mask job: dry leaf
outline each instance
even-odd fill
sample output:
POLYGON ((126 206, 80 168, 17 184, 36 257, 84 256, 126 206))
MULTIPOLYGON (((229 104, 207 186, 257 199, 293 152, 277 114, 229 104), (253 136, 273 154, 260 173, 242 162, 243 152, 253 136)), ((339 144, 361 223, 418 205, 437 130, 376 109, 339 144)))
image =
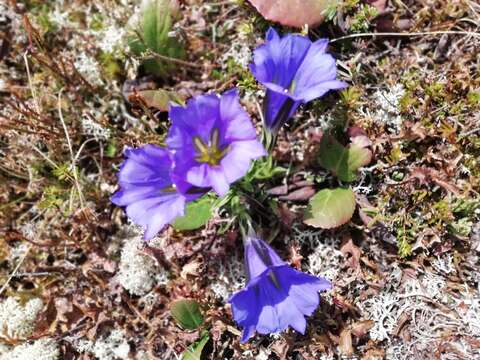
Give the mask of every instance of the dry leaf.
POLYGON ((359 338, 360 338, 366 335, 370 329, 374 326, 374 322, 371 320, 362 320, 364 321, 359 321, 354 323, 351 328, 353 335, 359 338))
POLYGON ((342 331, 340 335, 339 344, 340 352, 345 356, 352 356, 354 352, 352 342, 351 330, 347 329, 342 330, 342 331))
POLYGON ((361 254, 361 250, 354 244, 352 239, 350 238, 348 241, 341 246, 340 250, 343 255, 349 255, 351 256, 349 260, 349 266, 354 269, 359 270, 360 265, 359 263, 361 254))

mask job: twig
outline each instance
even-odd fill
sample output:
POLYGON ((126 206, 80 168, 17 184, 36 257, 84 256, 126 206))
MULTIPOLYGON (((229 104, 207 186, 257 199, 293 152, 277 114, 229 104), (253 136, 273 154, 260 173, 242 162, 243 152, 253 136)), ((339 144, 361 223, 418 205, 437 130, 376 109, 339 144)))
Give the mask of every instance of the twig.
POLYGON ((476 128, 472 130, 464 132, 459 135, 460 138, 463 138, 473 134, 477 132, 480 132, 480 127, 478 128, 476 128))
POLYGON ((78 175, 76 165, 76 158, 74 154, 71 142, 69 135, 63 116, 61 106, 61 97, 63 89, 61 89, 58 96, 58 111, 59 115, 65 134, 71 157, 71 164, 74 178, 80 202, 81 207, 84 207, 83 199, 83 195, 78 178, 78 175))
POLYGON ((339 41, 354 38, 366 37, 385 36, 410 37, 432 35, 441 35, 445 34, 458 35, 470 35, 475 36, 480 38, 480 33, 464 31, 432 31, 430 32, 418 32, 406 33, 384 32, 377 32, 353 34, 348 35, 337 38, 330 40, 330 43, 338 42, 339 41))
POLYGON ((19 260, 16 266, 5 283, 0 290, 0 295, 1 295, 8 285, 11 280, 15 275, 20 267, 24 261, 30 250, 32 245, 28 245, 28 246, 21 258, 19 260))
POLYGON ((23 55, 23 57, 25 64, 29 86, 35 105, 35 106, 37 113, 40 113, 40 109, 38 101, 35 90, 33 86, 33 85, 29 68, 28 60, 27 55, 28 51, 26 51, 23 55))
POLYGON ((190 62, 166 56, 156 53, 152 51, 148 51, 150 52, 147 52, 147 57, 151 57, 156 58, 160 60, 170 62, 175 64, 184 66, 196 69, 201 69, 204 67, 203 66, 190 62))

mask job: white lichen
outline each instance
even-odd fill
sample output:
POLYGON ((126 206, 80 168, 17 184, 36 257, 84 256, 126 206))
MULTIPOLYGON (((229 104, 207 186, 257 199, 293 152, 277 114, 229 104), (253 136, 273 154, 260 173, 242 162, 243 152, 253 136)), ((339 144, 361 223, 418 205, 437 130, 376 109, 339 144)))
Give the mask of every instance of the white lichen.
POLYGON ((43 338, 30 343, 26 343, 19 345, 15 347, 10 351, 1 355, 0 360, 55 360, 60 359, 60 353, 57 344, 51 339, 47 338, 43 338))
POLYGON ((306 264, 306 268, 307 272, 317 276, 321 276, 326 278, 331 281, 334 281, 338 275, 338 270, 343 260, 343 254, 338 250, 340 245, 340 239, 334 236, 332 236, 322 230, 311 230, 301 229, 294 226, 294 239, 302 245, 306 246, 312 251, 308 257, 308 261, 306 264))
POLYGON ((168 283, 168 276, 165 270, 159 266, 153 258, 145 254, 142 249, 144 248, 145 242, 139 234, 130 238, 126 238, 123 245, 119 267, 119 271, 117 277, 120 284, 131 294, 140 296, 144 295, 150 291, 156 283, 163 284, 168 283))
POLYGON ((99 123, 95 122, 90 115, 84 113, 81 119, 81 124, 84 132, 88 135, 92 136, 97 140, 107 140, 111 137, 111 133, 110 129, 102 127, 99 123))
POLYGON ((447 254, 442 256, 438 256, 432 261, 432 265, 435 270, 440 273, 446 274, 450 274, 456 271, 456 270, 453 263, 453 258, 451 254, 447 254))
POLYGON ((107 28, 100 33, 99 37, 99 41, 98 45, 101 50, 107 53, 114 53, 118 51, 122 46, 123 40, 124 40, 125 30, 124 28, 112 25, 107 28))
POLYGON ((106 337, 102 338, 95 342, 93 346, 92 352, 98 360, 103 360, 128 359, 130 350, 130 346, 123 331, 119 330, 112 330, 110 334, 106 337))
POLYGON ((29 300, 23 307, 14 297, 9 297, 0 304, 0 331, 6 336, 12 338, 26 338, 32 334, 37 316, 43 307, 43 301, 37 298, 29 300))
POLYGON ((98 63, 93 57, 88 55, 84 51, 75 58, 74 65, 76 69, 90 84, 95 85, 102 85, 103 83, 98 63))
POLYGON ((217 275, 214 281, 211 282, 210 287, 211 290, 217 298, 225 302, 229 299, 232 294, 244 287, 246 278, 245 277, 245 270, 243 260, 243 256, 239 253, 234 253, 228 260, 220 264, 217 275))
POLYGON ((372 96, 374 103, 374 109, 372 113, 372 118, 377 122, 386 124, 388 129, 395 133, 399 133, 403 120, 400 111, 399 105, 400 99, 404 96, 405 92, 403 85, 397 84, 385 90, 377 90, 372 96))

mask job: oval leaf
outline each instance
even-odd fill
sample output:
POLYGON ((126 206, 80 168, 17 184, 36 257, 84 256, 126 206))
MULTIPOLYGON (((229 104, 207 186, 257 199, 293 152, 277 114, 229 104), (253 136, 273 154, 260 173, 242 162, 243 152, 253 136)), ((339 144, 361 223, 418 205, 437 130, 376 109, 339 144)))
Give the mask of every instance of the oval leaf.
POLYGON ((190 330, 194 330, 198 328, 203 322, 203 317, 200 311, 200 307, 198 303, 194 300, 188 299, 180 299, 172 303, 170 307, 171 314, 176 321, 182 328, 190 330))
POLYGON ((211 217, 213 212, 213 208, 215 200, 209 197, 203 197, 189 204, 188 203, 186 207, 184 216, 176 218, 172 225, 176 230, 184 231, 193 230, 197 229, 205 225, 211 217))
POLYGON ((351 172, 355 172, 361 167, 365 166, 369 164, 372 158, 372 153, 369 149, 357 144, 353 143, 348 147, 348 167, 351 172))
POLYGON ((322 23, 325 18, 327 11, 333 8, 337 5, 337 0, 249 0, 251 4, 255 7, 262 16, 268 20, 280 23, 280 24, 299 28, 301 28, 305 25, 313 27, 322 23))
POLYGON ((315 196, 310 199, 308 208, 305 214, 304 223, 316 227, 326 229, 337 227, 348 222, 352 216, 356 205, 354 192, 350 189, 337 188, 335 189, 324 189, 318 192, 315 196))
POLYGON ((352 142, 349 147, 345 147, 341 144, 331 135, 325 134, 320 141, 319 162, 321 166, 330 171, 342 181, 350 182, 356 180, 356 172, 359 168, 368 164, 371 160, 372 156, 372 152, 365 146, 365 142, 352 142))
POLYGON ((179 104, 183 104, 183 100, 177 93, 161 89, 155 90, 143 90, 138 92, 138 96, 143 100, 146 106, 150 107, 155 108, 161 111, 169 111, 169 102, 174 102, 179 104))

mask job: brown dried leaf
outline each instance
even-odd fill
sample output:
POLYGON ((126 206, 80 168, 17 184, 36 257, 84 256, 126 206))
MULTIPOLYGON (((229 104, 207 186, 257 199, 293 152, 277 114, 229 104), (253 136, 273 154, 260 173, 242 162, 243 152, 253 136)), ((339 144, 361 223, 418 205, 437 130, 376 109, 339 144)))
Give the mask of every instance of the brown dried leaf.
POLYGON ((352 334, 357 337, 360 338, 365 336, 368 332, 374 325, 374 322, 371 320, 362 320, 364 321, 359 321, 354 323, 351 328, 352 334))
POLYGON ((350 238, 348 241, 341 246, 340 250, 343 255, 349 255, 351 256, 349 260, 349 266, 354 269, 359 270, 360 266, 359 262, 360 260, 361 254, 361 250, 354 244, 352 239, 350 238))
POLYGON ((312 186, 307 186, 293 191, 287 195, 283 196, 280 196, 279 199, 289 201, 305 201, 309 199, 314 195, 315 195, 315 188, 312 186))
POLYGON ((442 176, 442 174, 437 170, 431 168, 425 167, 417 167, 412 170, 410 177, 418 179, 421 184, 433 183, 454 194, 459 194, 460 190, 455 185, 450 183, 446 180, 446 176, 442 176))
POLYGON ((339 344, 340 352, 345 356, 352 356, 354 352, 354 351, 352 343, 352 334, 350 330, 348 329, 343 329, 340 335, 339 344))

